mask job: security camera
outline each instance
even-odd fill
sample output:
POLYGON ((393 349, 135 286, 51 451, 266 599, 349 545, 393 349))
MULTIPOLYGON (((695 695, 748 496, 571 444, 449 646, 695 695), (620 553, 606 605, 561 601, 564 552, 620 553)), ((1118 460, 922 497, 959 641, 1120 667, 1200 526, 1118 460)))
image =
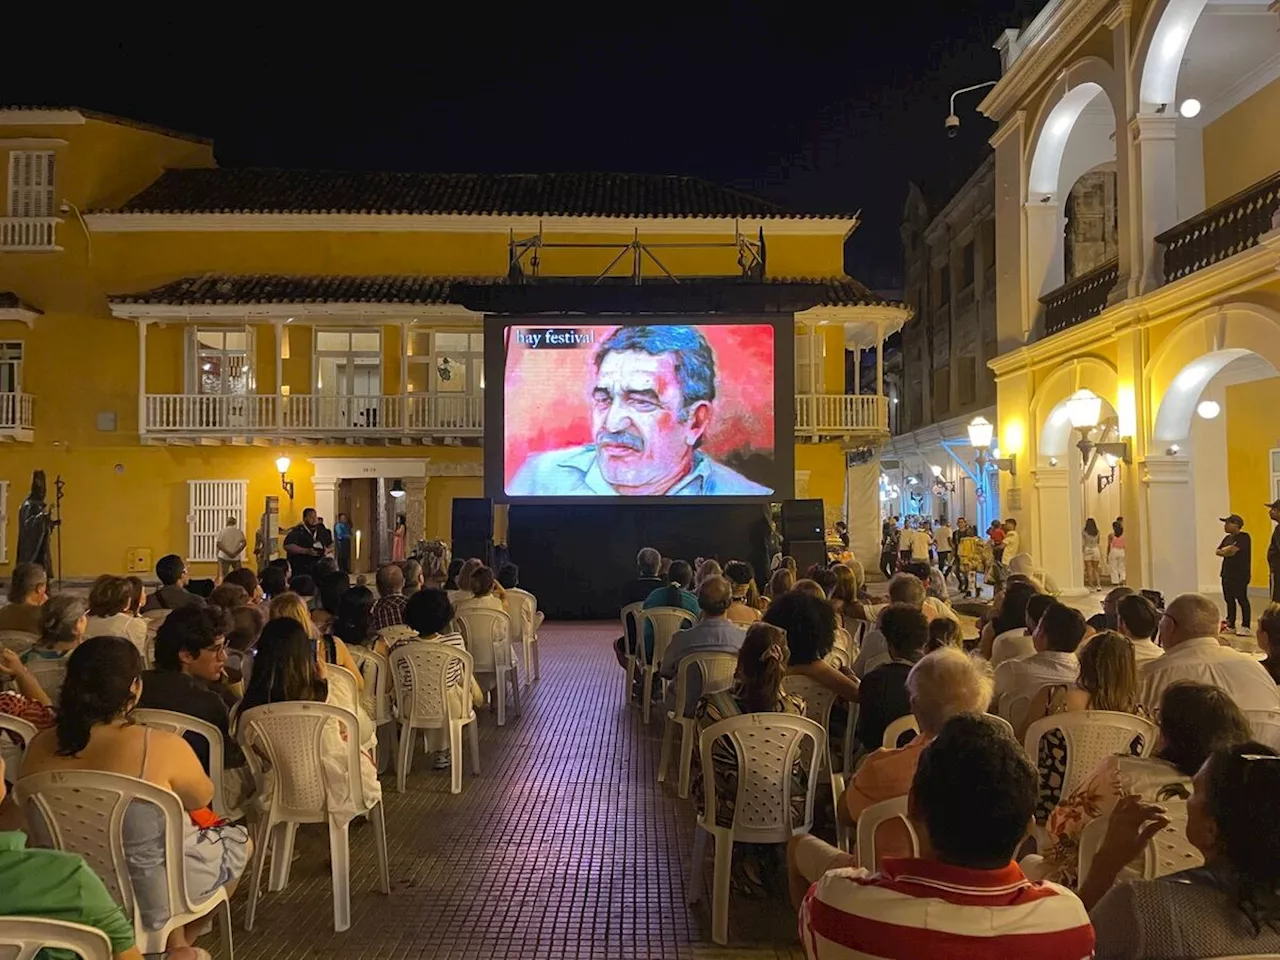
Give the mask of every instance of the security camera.
POLYGON ((944 122, 945 129, 948 137, 953 138, 957 137, 960 124, 960 120, 958 116, 953 113, 947 116, 944 122))

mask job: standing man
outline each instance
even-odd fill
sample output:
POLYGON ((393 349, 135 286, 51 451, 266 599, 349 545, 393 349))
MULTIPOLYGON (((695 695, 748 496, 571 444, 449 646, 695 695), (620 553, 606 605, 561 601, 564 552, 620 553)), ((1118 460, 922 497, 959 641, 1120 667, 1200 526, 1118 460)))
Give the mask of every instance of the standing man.
POLYGON ((969 581, 969 575, 971 571, 971 561, 967 564, 964 558, 965 550, 963 546, 965 540, 976 539, 977 533, 975 529, 970 526, 965 517, 959 517, 952 541, 955 559, 955 568, 958 587, 967 598, 970 590, 969 581))
POLYGON ((284 540, 285 552, 295 576, 302 574, 313 576, 316 560, 325 554, 325 547, 321 538, 322 530, 315 508, 308 507, 303 512, 302 522, 290 529, 284 540))
POLYGON ((886 580, 892 577, 895 571, 899 538, 899 533, 895 519, 892 518, 884 521, 882 528, 882 542, 879 569, 886 580))
POLYGON ((1013 518, 1009 518, 1004 521, 1003 529, 1004 533, 1002 562, 1007 567, 1014 557, 1023 552, 1021 548, 1017 521, 1013 518))
POLYGON ((345 513, 339 513, 334 530, 334 534, 336 546, 336 553, 335 558, 337 562, 339 571, 345 573, 350 573, 351 542, 351 530, 348 517, 345 513))
POLYGON ((939 518, 937 524, 934 528, 934 538, 937 554, 937 565, 945 581, 950 571, 953 544, 952 543, 953 534, 945 516, 939 518))
POLYGON ((1267 552, 1267 559, 1270 575, 1270 603, 1280 603, 1280 498, 1268 504, 1270 519, 1278 525, 1274 528, 1267 552))
POLYGON ((1251 609, 1248 593, 1251 572, 1251 539, 1249 534, 1242 531, 1244 521, 1240 515, 1232 514, 1219 519, 1223 522, 1225 535, 1215 553, 1222 558, 1220 574, 1223 594, 1226 606, 1227 632, 1236 631, 1236 611, 1238 602, 1241 612, 1241 624, 1240 635, 1250 635, 1251 609))
POLYGON ((229 572, 240 568, 244 550, 247 544, 246 534, 238 527, 238 519, 234 515, 228 517, 227 524, 217 538, 216 544, 220 578, 225 578, 229 572))

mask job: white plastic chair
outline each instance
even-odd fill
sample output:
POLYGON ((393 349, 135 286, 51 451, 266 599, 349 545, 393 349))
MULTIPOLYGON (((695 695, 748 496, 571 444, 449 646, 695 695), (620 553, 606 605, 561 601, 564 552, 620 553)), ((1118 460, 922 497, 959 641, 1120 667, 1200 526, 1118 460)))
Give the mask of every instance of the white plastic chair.
POLYGON ((374 650, 352 644, 348 649, 364 680, 364 695, 361 700, 362 705, 377 728, 393 721, 390 664, 387 656, 374 650))
POLYGON ((1244 712, 1256 740, 1280 752, 1280 710, 1271 710, 1248 710, 1244 712))
POLYGON ((657 779, 659 783, 665 782, 667 769, 671 758, 677 733, 680 737, 678 796, 685 800, 689 795, 694 739, 696 728, 693 717, 685 715, 690 670, 697 670, 701 676, 701 691, 705 694, 725 689, 733 682, 738 658, 736 654, 720 652, 690 654, 680 661, 675 680, 675 711, 667 711, 657 779))
MULTIPOLYGON (((829 773, 834 804, 838 809, 852 766, 852 743, 856 722, 856 705, 848 704, 842 754, 838 759, 833 752, 834 739, 831 735, 831 715, 838 696, 834 691, 805 676, 793 675, 785 677, 783 684, 784 693, 801 698, 805 704, 804 716, 820 724, 826 735, 828 748, 820 758, 824 767, 829 773)), ((826 659, 834 668, 841 669, 848 666, 851 660, 844 651, 834 648, 826 659)), ((847 830, 837 823, 837 841, 842 850, 848 848, 847 830)))
POLYGON ((269 891, 282 891, 288 882, 297 825, 303 823, 328 823, 329 834, 335 932, 346 931, 351 925, 349 821, 364 814, 372 823, 378 859, 381 892, 390 894, 390 885, 384 809, 381 799, 371 800, 364 797, 357 718, 351 711, 325 703, 294 701, 257 706, 243 713, 238 720, 238 736, 266 808, 256 827, 251 881, 244 929, 252 930, 268 846, 273 848, 269 891), (338 813, 330 812, 328 783, 322 763, 324 729, 328 722, 338 722, 346 727, 345 747, 350 802, 338 813), (266 771, 271 770, 274 789, 266 796, 266 771))
POLYGON ((26 652, 40 640, 39 636, 25 631, 13 630, 0 630, 0 648, 6 648, 12 650, 20 655, 26 652))
POLYGON ((1059 797, 1067 797, 1078 787, 1103 758, 1116 754, 1129 754, 1134 739, 1140 736, 1142 740, 1139 756, 1148 757, 1154 748, 1157 732, 1155 725, 1147 719, 1124 713, 1109 711, 1074 711, 1055 714, 1036 721, 1028 728, 1024 743, 1025 751, 1034 764, 1039 754, 1039 742, 1044 735, 1054 730, 1061 730, 1066 746, 1066 763, 1059 797))
POLYGON ((919 854, 919 839, 907 815, 908 803, 906 795, 871 804, 858 816, 856 848, 860 867, 864 868, 874 873, 879 869, 879 860, 876 849, 876 835, 880 826, 886 822, 895 819, 900 819, 905 825, 911 840, 913 857, 919 854))
POLYGON ((230 960, 234 957, 229 900, 224 886, 200 903, 190 900, 185 882, 183 824, 188 815, 175 793, 144 780, 115 773, 95 771, 52 771, 25 776, 15 785, 15 796, 30 822, 42 822, 54 849, 80 854, 99 877, 133 923, 139 951, 145 954, 164 953, 170 932, 217 910, 223 951, 230 960), (126 812, 132 802, 150 803, 160 810, 164 821, 164 856, 168 919, 157 930, 145 927, 125 853, 124 826, 126 812))
POLYGON ((517 659, 512 656, 510 640, 511 620, 505 611, 484 608, 464 609, 457 614, 462 626, 467 648, 472 657, 474 674, 484 689, 493 689, 497 711, 497 726, 506 724, 508 686, 515 713, 520 714, 519 668, 517 659))
MULTIPOLYGON (((1162 802, 1171 822, 1144 847, 1142 858, 1142 879, 1151 879, 1202 866, 1204 862, 1203 855, 1186 839, 1187 801, 1172 800, 1162 802)), ((1110 816, 1101 816, 1090 821, 1080 833, 1078 876, 1082 882, 1087 876, 1093 861, 1104 840, 1110 820, 1110 816)))
POLYGON ((16 780, 26 749, 39 730, 28 721, 11 715, 0 713, 0 757, 4 761, 7 777, 11 782, 16 780), (10 732, 22 742, 19 744, 13 744, 10 732))
POLYGON ((397 717, 400 728, 396 764, 397 789, 403 794, 410 769, 415 734, 417 730, 446 729, 449 737, 451 759, 451 793, 458 794, 462 788, 462 731, 467 728, 474 776, 480 773, 478 727, 471 699, 473 660, 470 654, 450 644, 423 640, 399 645, 391 654, 390 661, 394 684, 397 717), (448 693, 451 686, 462 691, 457 700, 466 712, 457 712, 455 700, 448 693), (450 683, 451 671, 455 679, 450 683))
POLYGON ((58 701, 65 677, 67 657, 48 658, 42 657, 33 657, 26 664, 29 671, 55 705, 58 701))
POLYGON ((658 674, 666 648, 675 632, 682 627, 696 623, 696 616, 683 608, 675 607, 656 607, 641 611, 637 635, 636 654, 635 660, 642 686, 641 696, 643 719, 647 725, 650 721, 653 680, 658 674), (648 658, 645 641, 645 624, 651 625, 654 640, 652 659, 648 658))
POLYGON ((527 683, 540 679, 540 663, 538 643, 538 631, 544 619, 544 615, 538 611, 536 596, 520 588, 512 588, 506 591, 508 604, 511 608, 511 615, 520 627, 520 641, 524 656, 524 666, 527 683))
POLYGON ((1003 718, 992 714, 984 713, 981 718, 992 725, 1011 738, 1016 739, 1016 734, 1013 725, 1003 718))
POLYGON ((627 653, 627 660, 626 677, 624 689, 624 702, 629 704, 631 700, 632 686, 635 679, 635 667, 637 659, 634 647, 628 647, 631 637, 636 637, 636 645, 643 641, 642 626, 640 617, 644 603, 639 601, 623 606, 620 615, 622 625, 624 648, 627 653))
POLYGON ((772 712, 740 715, 714 723, 700 734, 700 756, 703 769, 704 807, 697 820, 688 902, 697 902, 703 894, 703 871, 708 836, 714 840, 714 870, 712 916, 713 941, 724 946, 728 940, 728 917, 732 852, 734 842, 783 843, 811 829, 821 754, 826 750, 825 735, 819 724, 804 717, 772 712), (734 745, 737 759, 738 785, 732 826, 718 827, 713 745, 724 736, 734 745), (792 823, 791 791, 793 763, 803 756, 801 750, 806 739, 813 743, 802 822, 798 825, 792 823))
POLYGON ((76 954, 83 960, 111 960, 113 952, 107 935, 97 928, 53 919, 32 917, 0 917, 0 955, 13 960, 33 960, 44 948, 68 950, 76 954))
POLYGON ((1014 695, 1007 694, 1000 699, 998 707, 999 716, 1007 721, 1016 728, 1025 718, 1030 704, 1031 696, 1023 694, 1014 695))
POLYGON ((885 730, 881 746, 886 749, 894 749, 898 748, 901 737, 909 731, 917 735, 919 734, 919 726, 914 715, 908 714, 891 722, 885 730))
POLYGON ((173 611, 168 609, 160 609, 140 614, 147 624, 147 634, 143 654, 146 667, 152 669, 155 663, 154 656, 156 636, 160 627, 173 611))
POLYGON ((135 708, 132 713, 132 718, 145 726, 167 731, 182 736, 192 733, 204 739, 208 745, 209 767, 208 774, 213 783, 214 789, 212 807, 216 813, 229 820, 239 820, 243 814, 239 809, 229 809, 224 796, 225 745, 220 731, 212 723, 173 711, 144 708, 135 708))

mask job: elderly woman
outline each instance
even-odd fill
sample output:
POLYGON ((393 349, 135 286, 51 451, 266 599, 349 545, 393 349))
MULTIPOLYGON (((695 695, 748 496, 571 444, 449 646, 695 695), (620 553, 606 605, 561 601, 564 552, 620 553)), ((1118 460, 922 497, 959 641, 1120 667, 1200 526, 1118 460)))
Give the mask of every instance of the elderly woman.
POLYGON ((84 599, 60 593, 42 606, 40 641, 21 656, 24 664, 39 659, 47 660, 64 658, 79 645, 86 635, 88 606, 84 599))
POLYGON ((147 621, 128 612, 134 600, 132 587, 126 578, 108 575, 104 575, 97 578, 90 590, 88 601, 89 605, 86 636, 117 636, 129 639, 140 652, 144 654, 147 637, 147 621))
MULTIPOLYGON (((896 749, 880 748, 868 755, 845 790, 836 815, 843 825, 854 826, 863 812, 873 804, 907 795, 922 751, 952 717, 963 713, 982 714, 990 702, 994 685, 990 670, 980 661, 954 648, 944 648, 924 656, 913 666, 906 680, 910 706, 921 732, 908 744, 896 749)), ((858 865, 856 855, 846 854, 811 834, 794 838, 789 846, 789 873, 792 902, 798 906, 810 884, 829 869, 858 865)), ((881 826, 876 835, 876 854, 890 857, 911 856, 913 852, 910 838, 900 820, 893 820, 881 826)))

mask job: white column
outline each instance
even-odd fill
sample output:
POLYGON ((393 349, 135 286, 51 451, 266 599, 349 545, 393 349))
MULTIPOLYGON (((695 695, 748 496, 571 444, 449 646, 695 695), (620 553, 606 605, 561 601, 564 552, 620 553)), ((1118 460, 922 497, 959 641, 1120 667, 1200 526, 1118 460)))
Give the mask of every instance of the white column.
POLYGON ((1038 197, 1024 207, 1026 235, 1026 290, 1021 333, 1023 342, 1030 341, 1033 332, 1042 327, 1040 320, 1042 308, 1039 299, 1041 295, 1062 285, 1064 278, 1060 208, 1057 202, 1040 203, 1038 197))
POLYGON ((1178 117, 1174 114, 1160 116, 1140 115, 1133 121, 1138 170, 1141 182, 1139 253, 1136 269, 1140 276, 1140 293, 1152 290, 1163 282, 1162 252, 1158 249, 1154 237, 1178 223, 1178 187, 1175 156, 1178 117))
MULTIPOLYGON (((408 409, 408 369, 409 325, 403 322, 400 326, 400 386, 399 390, 400 404, 401 429, 407 433, 409 424, 408 409)), ((415 536, 411 526, 407 534, 415 544, 417 539, 425 537, 425 517, 423 523, 423 532, 415 536)))
POLYGON ((1032 555, 1036 565, 1045 570, 1065 595, 1084 595, 1081 533, 1075 522, 1080 508, 1072 509, 1072 500, 1080 497, 1079 481, 1068 467, 1060 466, 1055 468, 1043 467, 1037 469, 1034 476, 1035 494, 1038 500, 1039 530, 1035 532, 1032 555))
MULTIPOLYGON (((1149 456, 1142 464, 1146 486, 1146 514, 1143 518, 1150 547, 1152 582, 1146 585, 1163 593, 1167 600, 1184 592, 1198 592, 1198 575, 1194 558, 1196 549, 1195 502, 1191 463, 1187 457, 1149 456)), ((1140 532, 1126 528, 1126 539, 1140 532)))
POLYGON ((309 506, 314 506, 319 517, 324 518, 326 525, 332 529, 332 524, 336 523, 337 511, 337 496, 340 479, 333 477, 316 477, 311 481, 314 492, 314 502, 310 504, 299 504, 296 512, 300 516, 302 510, 309 506))
MULTIPOLYGON (((1193 416, 1189 441, 1184 443, 1183 456, 1190 461, 1193 490, 1207 492, 1196 498, 1197 514, 1187 518, 1195 530, 1197 545, 1194 555, 1196 561, 1198 590, 1212 596, 1219 595, 1221 559, 1214 552, 1224 533, 1219 517, 1239 508, 1228 501, 1228 454, 1226 430, 1227 408, 1225 387, 1211 381, 1202 392, 1201 399, 1214 401, 1220 405, 1221 413, 1211 420, 1193 416), (1213 491, 1223 491, 1216 497, 1213 491)), ((1253 531, 1253 537, 1260 541, 1270 534, 1253 531)), ((1263 549, 1259 544, 1253 549, 1263 549)))
POLYGON ((882 330, 877 322, 876 333, 876 392, 877 396, 884 396, 883 375, 883 345, 884 339, 882 335, 882 330))
POLYGON ((138 434, 146 434, 146 428, 147 389, 146 380, 146 333, 147 321, 140 319, 137 321, 138 335, 138 365, 139 369, 138 390, 138 434))
POLYGON ((881 469, 879 459, 875 458, 865 463, 847 468, 846 478, 847 501, 846 506, 846 520, 850 537, 850 549, 868 573, 873 573, 878 565, 881 521, 879 506, 879 480, 881 469))
POLYGON ((274 353, 275 373, 275 399, 276 425, 278 429, 283 429, 284 408, 283 387, 283 349, 284 325, 278 321, 273 324, 275 345, 274 353))

